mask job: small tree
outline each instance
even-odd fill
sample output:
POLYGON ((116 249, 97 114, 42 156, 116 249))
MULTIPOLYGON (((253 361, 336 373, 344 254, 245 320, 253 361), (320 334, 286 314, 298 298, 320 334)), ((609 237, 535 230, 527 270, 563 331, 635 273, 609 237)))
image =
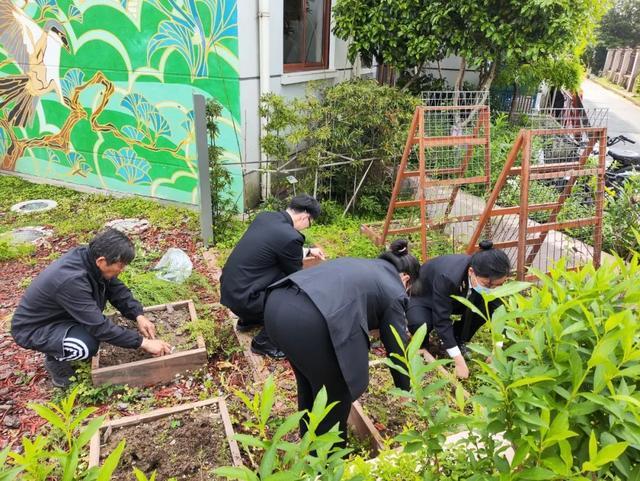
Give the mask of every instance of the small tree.
POLYGON ((640 45, 640 0, 616 0, 613 6, 603 17, 598 28, 599 44, 608 47, 634 47, 640 45))
POLYGON ((585 46, 605 8, 603 0, 581 0, 569 2, 531 0, 399 0, 381 2, 377 0, 338 0, 335 9, 335 34, 341 38, 350 39, 349 54, 352 61, 359 53, 365 61, 376 60, 390 65, 401 71, 414 67, 420 67, 426 62, 435 61, 449 55, 459 55, 463 59, 456 87, 461 88, 466 65, 480 70, 480 90, 489 89, 499 65, 508 64, 520 65, 533 64, 550 57, 558 58, 585 46))
POLYGON ((211 202, 213 218, 212 229, 212 237, 214 244, 223 238, 234 216, 237 212, 236 206, 231 194, 231 186, 232 178, 230 172, 221 160, 222 149, 216 145, 216 141, 219 131, 217 123, 222 111, 221 105, 213 99, 206 104, 206 123, 208 135, 208 149, 209 169, 211 189, 211 202))

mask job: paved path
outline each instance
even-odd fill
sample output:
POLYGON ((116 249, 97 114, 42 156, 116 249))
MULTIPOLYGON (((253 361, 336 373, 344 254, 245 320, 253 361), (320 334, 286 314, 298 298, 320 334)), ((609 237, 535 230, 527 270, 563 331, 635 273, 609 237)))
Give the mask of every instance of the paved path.
POLYGON ((640 107, 632 102, 617 94, 608 90, 594 82, 587 79, 583 82, 582 87, 584 94, 583 101, 586 108, 596 108, 605 107, 609 109, 608 118, 608 135, 613 136, 621 134, 626 136, 637 142, 636 144, 620 144, 615 147, 619 150, 632 150, 640 152, 640 107))

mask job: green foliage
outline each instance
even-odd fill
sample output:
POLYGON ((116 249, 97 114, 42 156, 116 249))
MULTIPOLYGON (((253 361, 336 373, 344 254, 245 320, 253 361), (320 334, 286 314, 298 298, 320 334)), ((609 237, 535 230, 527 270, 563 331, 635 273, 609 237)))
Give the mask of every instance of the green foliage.
POLYGON ((637 338, 640 291, 637 281, 640 270, 638 258, 626 264, 620 260, 596 270, 590 265, 577 272, 567 271, 561 263, 547 276, 539 274, 540 286, 532 286, 528 296, 515 295, 494 313, 491 324, 494 341, 503 340, 505 345, 496 344, 492 352, 480 350, 482 354, 492 355, 491 365, 476 361, 484 372, 476 401, 487 408, 485 430, 493 434, 500 433, 517 448, 511 471, 521 473, 510 479, 592 479, 614 479, 638 479, 640 428, 637 385, 640 368, 640 345, 637 338))
POLYGON ((371 159, 375 159, 357 199, 356 210, 359 214, 380 216, 386 208, 395 174, 391 168, 399 161, 406 139, 407 131, 415 108, 419 103, 419 99, 393 88, 379 85, 374 81, 356 80, 339 84, 322 90, 317 94, 308 92, 305 98, 288 101, 274 94, 270 94, 262 98, 260 112, 266 123, 266 134, 263 140, 263 150, 272 160, 285 163, 292 152, 299 167, 307 167, 305 171, 296 172, 299 191, 314 192, 316 168, 321 165, 355 159, 351 164, 318 169, 318 197, 324 199, 334 199, 346 204, 354 193, 354 178, 358 182, 367 168, 371 159))
POLYGON ((239 434, 234 437, 246 448, 252 448, 258 452, 260 461, 255 471, 247 467, 223 467, 215 470, 216 475, 231 479, 250 481, 293 481, 303 479, 320 479, 330 481, 341 481, 344 469, 343 457, 350 451, 335 446, 342 440, 336 424, 329 432, 322 434, 315 433, 319 424, 333 407, 335 403, 327 404, 327 394, 324 387, 318 394, 310 411, 299 411, 287 417, 273 433, 268 428, 275 399, 275 384, 271 375, 265 382, 261 391, 250 398, 244 393, 237 391, 236 395, 241 399, 247 409, 253 415, 253 420, 247 423, 247 427, 253 430, 256 435, 239 434), (298 429, 299 422, 305 422, 308 430, 297 443, 284 440, 287 435, 298 429))
MULTIPOLYGON (((391 359, 385 359, 385 363, 391 368, 408 377, 410 381, 410 392, 395 387, 391 393, 404 399, 404 405, 412 414, 421 418, 426 423, 426 429, 420 430, 409 428, 395 438, 397 442, 401 443, 406 451, 411 452, 422 450, 427 456, 437 459, 437 455, 443 450, 446 433, 450 432, 463 422, 464 418, 461 414, 464 410, 464 398, 457 397, 460 414, 453 413, 448 402, 448 396, 445 389, 449 381, 445 379, 439 379, 435 382, 425 383, 426 375, 435 371, 450 360, 438 360, 428 364, 419 352, 427 332, 426 325, 422 325, 414 335, 408 345, 402 348, 402 354, 391 353, 391 359)), ((403 342, 394 328, 393 333, 399 346, 403 346, 403 342)))
POLYGON ((237 207, 232 196, 232 179, 231 174, 221 158, 222 153, 222 149, 216 145, 216 140, 219 134, 219 130, 217 122, 222 113, 222 106, 216 101, 209 101, 206 106, 206 110, 208 142, 209 173, 211 192, 211 202, 213 219, 212 232, 212 239, 214 243, 226 237, 228 227, 237 211, 237 207))
POLYGON ((640 2, 637 0, 616 0, 608 3, 613 3, 613 7, 603 16, 598 28, 598 43, 606 47, 634 47, 640 45, 640 2))
POLYGON ((38 434, 33 441, 26 437, 22 439, 22 449, 20 453, 6 449, 0 453, 0 480, 7 481, 18 479, 25 481, 47 481, 51 479, 62 481, 108 481, 116 468, 125 445, 123 440, 105 460, 102 466, 87 468, 81 457, 93 435, 97 433, 104 420, 104 417, 89 418, 95 412, 95 408, 85 408, 78 412, 75 408, 75 402, 78 392, 77 388, 58 403, 30 404, 31 408, 50 425, 52 431, 48 438, 38 434), (61 438, 60 442, 53 442, 54 437, 61 438))
POLYGON ((35 246, 30 243, 25 243, 15 244, 7 240, 0 238, 0 262, 4 262, 16 259, 19 259, 27 257, 31 255, 35 252, 35 246))
POLYGON ((401 71, 454 54, 465 58, 470 65, 480 68, 483 88, 489 87, 497 65, 508 64, 520 65, 533 64, 548 58, 561 58, 564 54, 583 49, 591 35, 597 21, 604 14, 604 4, 599 0, 585 0, 577 2, 550 2, 534 0, 523 1, 519 0, 501 1, 440 0, 436 1, 406 0, 391 2, 381 2, 374 0, 339 0, 334 8, 335 32, 338 37, 349 41, 349 57, 352 61, 359 53, 366 62, 375 58, 380 63, 386 63, 401 71))
POLYGON ((29 225, 45 225, 52 226, 56 234, 62 236, 76 236, 81 241, 88 240, 110 220, 117 218, 146 218, 152 225, 162 228, 175 228, 181 226, 197 232, 198 214, 188 209, 162 205, 157 202, 139 197, 116 198, 104 195, 82 193, 62 187, 31 183, 17 177, 9 176, 0 176, 0 210, 8 212, 0 221, 1 226, 21 227, 29 225), (12 204, 26 200, 43 198, 55 200, 58 204, 57 208, 49 211, 26 215, 18 214, 8 211, 12 204))
MULTIPOLYGON (((76 372, 72 378, 74 391, 76 394, 76 398, 80 405, 84 406, 101 405, 112 401, 116 398, 118 402, 130 404, 146 399, 150 396, 149 390, 125 385, 117 385, 107 384, 94 386, 91 377, 91 367, 90 363, 84 362, 78 362, 75 368, 76 372)), ((57 391, 54 395, 54 402, 60 402, 64 399, 65 391, 57 391)))
POLYGON ((640 212, 637 207, 640 202, 640 179, 632 175, 625 183, 621 189, 606 192, 606 205, 603 222, 603 248, 624 258, 630 259, 634 253, 640 252, 640 242, 637 235, 640 230, 640 212))

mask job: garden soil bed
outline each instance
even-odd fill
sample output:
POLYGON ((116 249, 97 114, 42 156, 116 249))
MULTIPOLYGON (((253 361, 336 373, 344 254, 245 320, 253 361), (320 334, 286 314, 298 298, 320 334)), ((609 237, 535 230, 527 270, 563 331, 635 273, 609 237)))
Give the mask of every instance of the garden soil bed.
MULTIPOLYGON (((178 374, 204 367, 208 360, 203 338, 199 336, 194 340, 188 329, 188 323, 197 319, 194 304, 190 301, 181 301, 173 303, 146 308, 144 312, 156 325, 157 337, 168 342, 174 347, 175 353, 159 357, 153 357, 139 350, 119 348, 106 343, 92 361, 92 379, 94 384, 128 384, 132 386, 147 386, 170 381, 178 374)), ((135 328, 135 323, 119 316, 115 319, 116 323, 128 327, 135 328)))
MULTIPOLYGON (((191 320, 187 304, 171 310, 145 310, 145 316, 156 326, 156 337, 169 343, 177 351, 181 351, 198 348, 197 343, 188 330, 188 324, 191 320)), ((117 365, 152 358, 151 355, 140 349, 127 349, 104 343, 100 350, 100 366, 104 367, 117 365)), ((115 315, 111 318, 116 324, 127 328, 137 330, 137 323, 119 315, 115 315)))
POLYGON ((94 436, 91 443, 90 465, 95 465, 98 461, 102 463, 124 438, 126 446, 117 469, 112 477, 113 481, 128 481, 133 479, 132 468, 137 468, 149 476, 156 470, 158 481, 174 478, 181 481, 212 480, 221 479, 212 474, 215 468, 223 466, 239 465, 240 457, 237 445, 232 439, 233 431, 223 398, 216 398, 173 408, 162 409, 140 416, 133 416, 106 423, 98 435, 94 436))

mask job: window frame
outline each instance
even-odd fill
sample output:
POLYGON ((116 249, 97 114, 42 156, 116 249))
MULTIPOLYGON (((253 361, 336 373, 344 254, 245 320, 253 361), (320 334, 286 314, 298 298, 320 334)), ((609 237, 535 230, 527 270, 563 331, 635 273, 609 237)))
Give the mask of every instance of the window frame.
MULTIPOLYGON (((331 31, 330 27, 332 0, 323 0, 324 4, 324 10, 322 32, 322 53, 320 62, 310 62, 284 63, 284 49, 283 52, 283 73, 303 72, 307 71, 324 70, 329 69, 329 54, 331 31)), ((303 18, 302 23, 304 29, 306 26, 307 0, 300 0, 304 2, 303 7, 303 18)), ((303 31, 302 40, 303 44, 306 44, 306 31, 303 31)), ((306 56, 306 51, 303 46, 303 56, 306 56)), ((284 8, 283 10, 283 20, 284 18, 284 8)))

